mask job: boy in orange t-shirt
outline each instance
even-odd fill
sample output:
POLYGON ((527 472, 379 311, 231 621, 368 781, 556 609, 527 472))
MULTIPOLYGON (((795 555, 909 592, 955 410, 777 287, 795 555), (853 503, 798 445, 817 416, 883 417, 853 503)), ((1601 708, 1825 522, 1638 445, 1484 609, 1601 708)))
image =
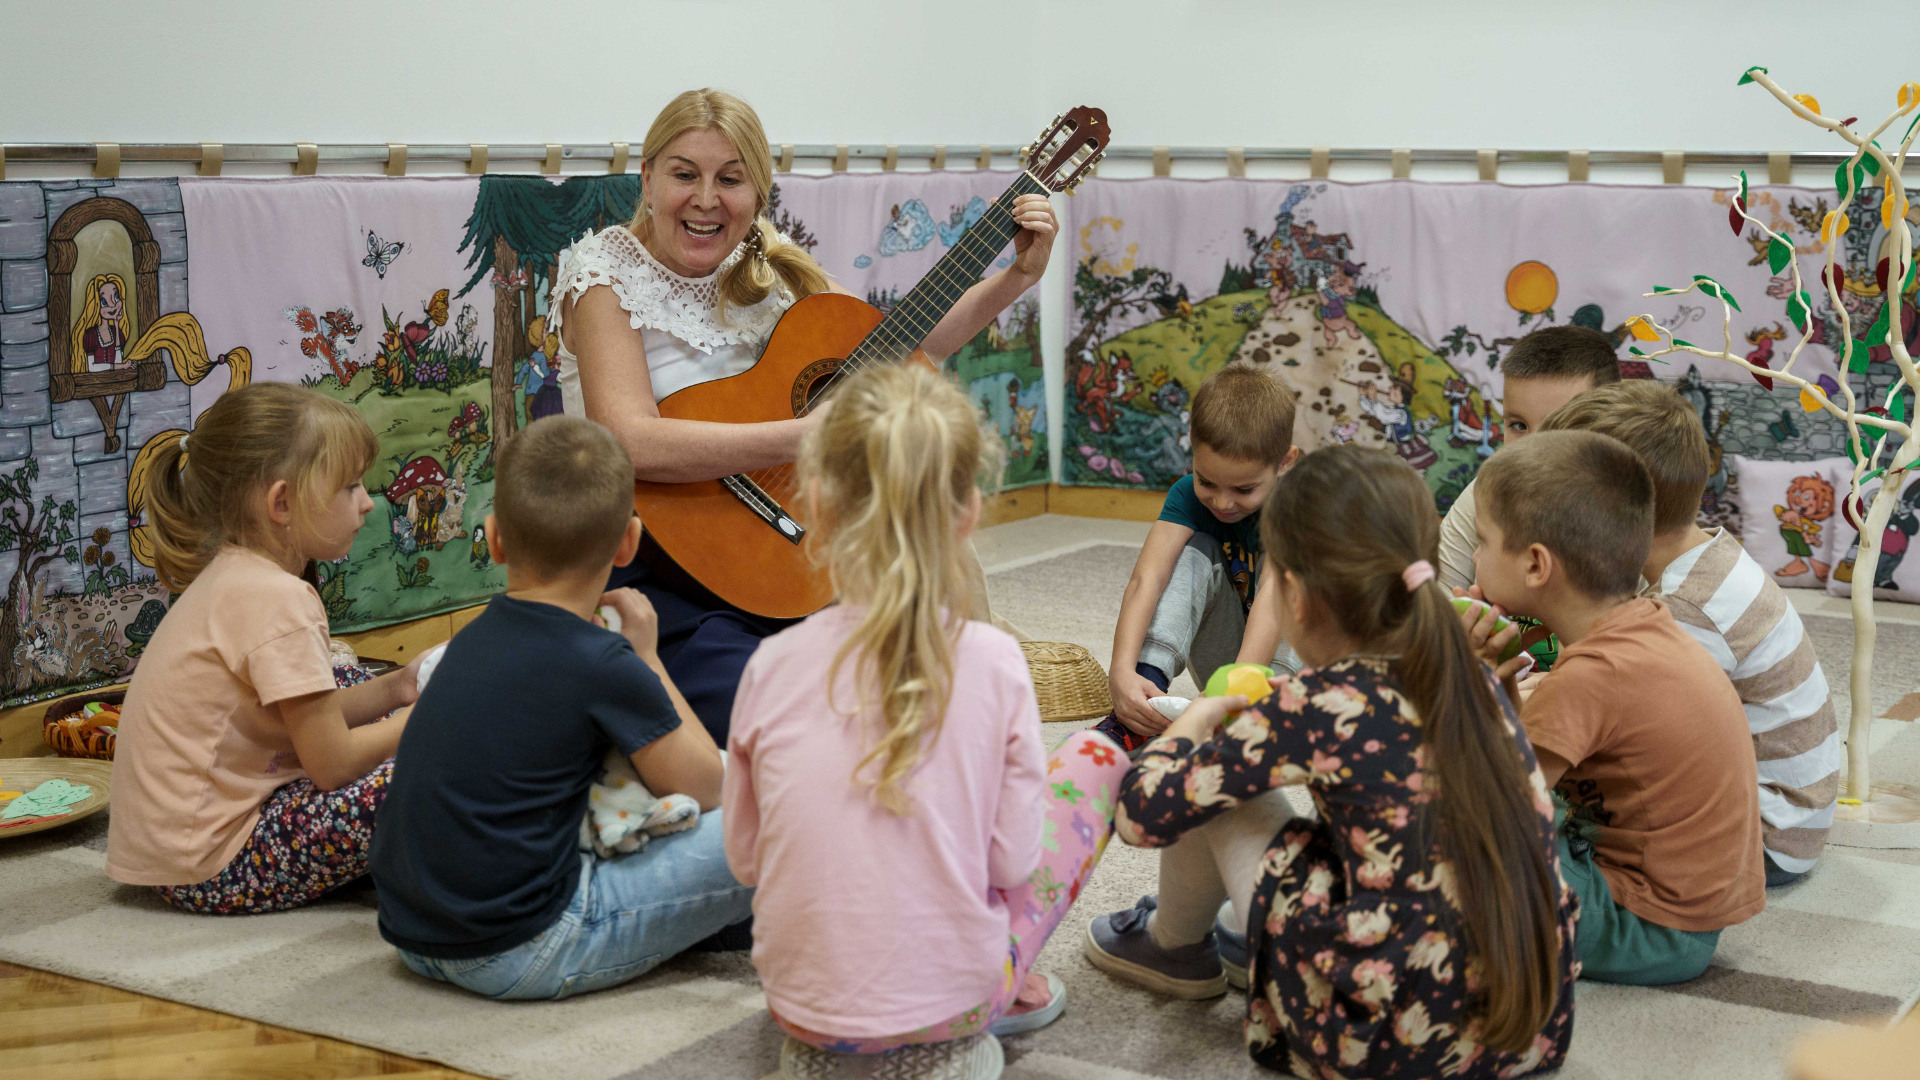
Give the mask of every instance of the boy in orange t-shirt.
MULTIPOLYGON (((1562 648, 1554 669, 1526 699, 1520 715, 1557 805, 1562 873, 1582 899, 1577 948, 1586 978, 1651 986, 1693 979, 1706 970, 1722 929, 1758 914, 1765 902, 1755 755, 1739 696, 1705 648, 1683 631, 1660 601, 1635 596, 1653 531, 1653 481, 1630 447, 1610 437, 1583 431, 1542 432, 1495 455, 1480 471, 1476 597, 1496 605, 1463 616, 1485 655, 1495 656, 1517 630, 1489 637, 1495 612, 1536 617, 1559 637, 1562 648)), ((1511 697, 1520 698, 1510 679, 1517 660, 1501 669, 1511 697)))

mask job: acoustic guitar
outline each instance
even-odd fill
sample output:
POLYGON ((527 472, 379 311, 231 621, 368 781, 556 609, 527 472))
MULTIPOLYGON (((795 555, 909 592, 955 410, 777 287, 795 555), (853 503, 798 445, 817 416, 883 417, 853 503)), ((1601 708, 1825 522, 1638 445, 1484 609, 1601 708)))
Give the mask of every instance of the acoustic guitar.
MULTIPOLYGON (((684 388, 657 402, 662 417, 726 423, 758 423, 803 417, 846 374, 878 363, 932 363, 918 345, 1020 230, 1010 211, 1018 195, 1070 191, 1097 161, 1111 141, 1104 112, 1083 106, 1056 118, 1044 134, 1022 152, 1028 166, 923 279, 886 314, 859 299, 840 293, 821 293, 800 300, 781 317, 756 365, 741 374, 684 388)), ((724 603, 750 614, 773 618, 797 618, 821 609, 833 599, 827 575, 813 566, 803 546, 807 535, 806 515, 798 497, 792 464, 707 481, 672 484, 635 482, 635 507, 651 540, 645 555, 657 566, 662 556, 724 603)))

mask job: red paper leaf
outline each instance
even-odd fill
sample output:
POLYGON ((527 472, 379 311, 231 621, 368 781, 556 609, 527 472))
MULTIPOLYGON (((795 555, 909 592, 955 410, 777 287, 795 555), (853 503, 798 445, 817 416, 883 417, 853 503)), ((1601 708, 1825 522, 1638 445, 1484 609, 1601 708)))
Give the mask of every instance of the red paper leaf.
MULTIPOLYGON (((1820 272, 1820 279, 1823 287, 1834 288, 1828 274, 1830 268, 1823 266, 1820 272)), ((1846 275, 1844 267, 1835 266, 1831 269, 1838 275, 1839 288, 1844 289, 1846 275)))
POLYGON ((1875 273, 1875 278, 1879 287, 1883 292, 1887 289, 1890 275, 1890 258, 1884 257, 1877 262, 1875 273))
POLYGON ((1858 493, 1851 491, 1842 501, 1842 512, 1849 525, 1857 532, 1863 531, 1863 525, 1860 517, 1855 508, 1858 493))
POLYGON ((1744 221, 1742 214, 1746 209, 1744 201, 1736 196, 1732 201, 1729 211, 1729 224, 1736 238, 1741 235, 1744 227, 1744 221))
MULTIPOLYGON (((1757 373, 1751 373, 1754 380, 1766 390, 1771 391, 1774 387, 1774 380, 1770 377, 1761 375, 1757 373)), ((1758 367, 1765 368, 1770 370, 1770 366, 1764 358, 1754 357, 1749 357, 1748 362, 1758 367)))
POLYGON ((1851 117, 1842 121, 1842 126, 1850 126, 1857 121, 1858 117, 1851 117))

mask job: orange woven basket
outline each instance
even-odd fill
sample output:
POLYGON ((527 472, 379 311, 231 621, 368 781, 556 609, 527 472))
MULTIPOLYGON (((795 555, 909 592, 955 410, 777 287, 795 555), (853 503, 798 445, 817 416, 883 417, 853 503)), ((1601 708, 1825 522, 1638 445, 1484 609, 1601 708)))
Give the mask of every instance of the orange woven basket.
POLYGON ((117 707, 124 703, 125 690, 90 691, 60 699, 48 707, 43 720, 43 740, 61 757, 113 760, 116 734, 102 729, 117 724, 117 716, 110 714, 104 717, 85 717, 85 705, 96 702, 117 707))

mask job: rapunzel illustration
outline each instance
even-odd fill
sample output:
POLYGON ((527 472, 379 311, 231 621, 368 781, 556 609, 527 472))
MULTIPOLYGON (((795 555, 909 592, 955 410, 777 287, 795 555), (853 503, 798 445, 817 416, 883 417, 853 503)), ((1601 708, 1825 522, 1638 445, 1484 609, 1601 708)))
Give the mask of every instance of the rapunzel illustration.
POLYGON ((75 373, 112 371, 131 366, 126 352, 130 343, 131 322, 126 305, 126 288, 124 280, 118 274, 99 274, 88 282, 71 339, 71 371, 75 373))
POLYGON ((1818 580, 1824 582, 1828 577, 1829 565, 1814 558, 1813 545, 1818 543, 1823 521, 1831 517, 1834 509, 1834 488, 1827 480, 1816 476, 1801 476, 1791 479, 1785 494, 1786 506, 1776 505, 1773 509, 1781 523, 1780 533, 1793 560, 1775 572, 1778 577, 1793 577, 1811 571, 1818 580))

